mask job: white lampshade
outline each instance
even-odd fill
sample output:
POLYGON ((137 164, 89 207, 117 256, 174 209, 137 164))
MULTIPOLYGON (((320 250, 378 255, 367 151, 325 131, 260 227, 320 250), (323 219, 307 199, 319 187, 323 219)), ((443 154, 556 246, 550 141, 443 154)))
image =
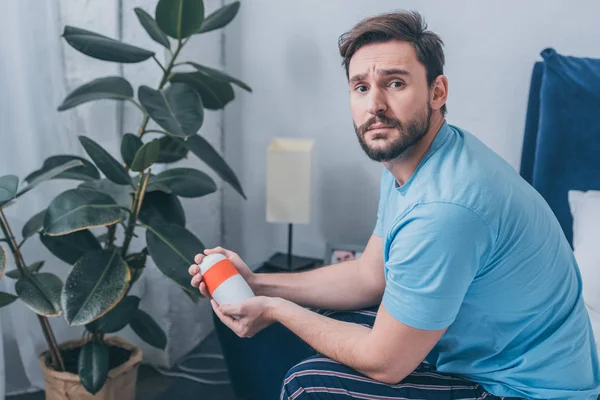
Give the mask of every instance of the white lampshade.
POLYGON ((267 153, 266 205, 267 221, 274 223, 282 223, 305 224, 310 221, 311 203, 313 188, 313 175, 314 139, 274 138, 270 144, 267 153))

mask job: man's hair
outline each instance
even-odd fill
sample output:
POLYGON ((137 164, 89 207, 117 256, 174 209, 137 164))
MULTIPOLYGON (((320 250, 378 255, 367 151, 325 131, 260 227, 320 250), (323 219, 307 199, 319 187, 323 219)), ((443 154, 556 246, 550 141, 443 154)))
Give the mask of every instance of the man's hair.
MULTIPOLYGON (((436 77, 443 74, 443 68, 445 60, 443 49, 443 41, 438 35, 428 30, 426 23, 418 12, 398 12, 382 14, 364 19, 349 31, 340 36, 338 43, 340 53, 346 73, 346 77, 349 78, 349 64, 352 57, 360 47, 368 44, 386 42, 393 40, 400 40, 410 43, 413 47, 420 62, 424 65, 427 75, 427 82, 430 87, 436 77)), ((441 109, 442 115, 446 114, 447 109, 445 104, 441 109)))

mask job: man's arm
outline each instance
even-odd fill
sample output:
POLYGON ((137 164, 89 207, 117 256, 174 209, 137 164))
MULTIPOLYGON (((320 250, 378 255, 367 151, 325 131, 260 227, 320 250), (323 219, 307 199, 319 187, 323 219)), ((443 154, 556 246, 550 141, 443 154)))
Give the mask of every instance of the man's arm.
POLYGON ((303 306, 323 309, 338 310, 359 309, 379 304, 383 295, 385 287, 382 238, 372 235, 362 255, 357 259, 308 271, 295 273, 263 274, 254 274, 250 279, 250 285, 257 295, 283 298, 303 306))
POLYGON ((392 384, 400 382, 420 364, 442 336, 445 330, 420 330, 401 323, 389 314, 382 305, 379 309, 375 323, 372 329, 361 325, 335 320, 303 308, 289 301, 278 298, 259 297, 237 306, 222 305, 218 306, 213 301, 213 307, 221 320, 233 330, 239 337, 248 337, 263 328, 262 324, 256 325, 248 324, 246 318, 250 321, 280 322, 312 347, 319 353, 350 367, 377 381, 392 384), (232 315, 245 316, 240 319, 233 319, 232 315), (257 304, 263 301, 267 304, 257 304))

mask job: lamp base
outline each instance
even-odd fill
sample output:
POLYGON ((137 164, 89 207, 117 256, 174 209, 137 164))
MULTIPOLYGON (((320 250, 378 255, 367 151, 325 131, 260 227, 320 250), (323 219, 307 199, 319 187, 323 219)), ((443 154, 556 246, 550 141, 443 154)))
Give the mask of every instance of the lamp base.
POLYGON ((288 260, 288 254, 279 252, 273 254, 269 260, 265 262, 264 266, 281 270, 290 271, 294 271, 307 268, 313 267, 321 263, 323 261, 313 258, 305 257, 293 255, 288 260))

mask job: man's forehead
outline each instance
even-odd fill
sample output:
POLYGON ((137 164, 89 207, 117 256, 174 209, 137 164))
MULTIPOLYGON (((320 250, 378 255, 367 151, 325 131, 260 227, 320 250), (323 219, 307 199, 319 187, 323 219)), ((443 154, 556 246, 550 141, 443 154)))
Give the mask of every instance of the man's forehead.
POLYGON ((378 72, 383 69, 388 69, 392 68, 405 70, 409 73, 420 65, 413 47, 410 43, 396 40, 382 43, 374 43, 366 45, 357 50, 350 61, 349 66, 349 77, 359 74, 370 74, 373 72, 378 72))

